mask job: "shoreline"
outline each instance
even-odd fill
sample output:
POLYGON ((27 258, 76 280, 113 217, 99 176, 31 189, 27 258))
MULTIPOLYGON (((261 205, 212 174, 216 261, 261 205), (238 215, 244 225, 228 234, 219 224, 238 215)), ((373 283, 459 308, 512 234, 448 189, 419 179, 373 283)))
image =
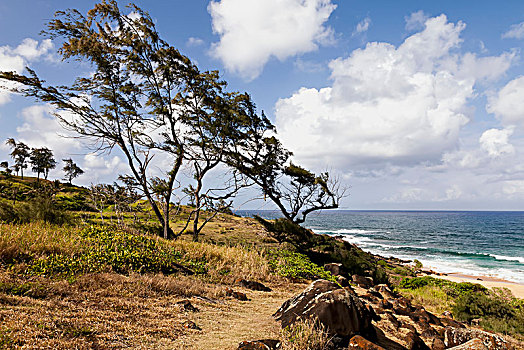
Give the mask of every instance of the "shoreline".
POLYGON ((428 275, 435 278, 439 278, 455 282, 465 282, 476 283, 482 285, 487 288, 491 289, 496 288, 508 288, 516 298, 524 299, 524 284, 519 283, 505 280, 498 278, 486 276, 478 276, 452 272, 438 275, 436 274, 430 274, 428 275))

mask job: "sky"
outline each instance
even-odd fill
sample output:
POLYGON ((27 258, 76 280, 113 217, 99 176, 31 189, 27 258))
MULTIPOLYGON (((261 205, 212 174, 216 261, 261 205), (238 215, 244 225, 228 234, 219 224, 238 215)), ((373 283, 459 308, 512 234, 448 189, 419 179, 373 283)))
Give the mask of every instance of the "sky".
MULTIPOLYGON (((232 91, 247 91, 276 126, 280 140, 294 153, 293 161, 317 172, 328 170, 350 189, 341 204, 342 209, 447 210, 524 210, 524 52, 524 2, 519 0, 495 1, 480 0, 447 1, 259 0, 167 1, 136 1, 137 5, 149 12, 163 38, 197 63, 201 70, 218 70, 232 91)), ((90 73, 90 67, 78 62, 62 61, 56 51, 59 45, 39 34, 55 12, 73 6, 84 13, 95 4, 91 1, 0 0, 0 70, 23 73, 26 65, 36 70, 41 78, 53 84, 71 83, 76 76, 90 73)), ((99 182, 111 182, 128 168, 119 154, 95 155, 81 140, 69 138, 53 118, 52 107, 0 90, 0 141, 12 137, 33 147, 47 146, 53 150, 57 159, 72 157, 87 173, 74 181, 83 185, 99 182)), ((9 147, 0 142, 0 161, 9 159, 9 147)), ((49 177, 63 178, 60 164, 49 177)), ((246 204, 242 209, 269 208, 259 204, 246 204)), ((118 1, 122 8, 128 2, 118 1)))

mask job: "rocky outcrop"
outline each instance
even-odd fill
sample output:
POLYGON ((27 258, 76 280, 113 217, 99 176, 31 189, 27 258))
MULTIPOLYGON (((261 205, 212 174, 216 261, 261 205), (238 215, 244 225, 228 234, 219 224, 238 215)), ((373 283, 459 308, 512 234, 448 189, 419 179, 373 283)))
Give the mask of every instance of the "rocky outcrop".
POLYGON ((412 331, 410 332, 409 332, 405 338, 406 346, 407 350, 430 350, 430 349, 424 342, 416 332, 412 331))
POLYGON ((475 329, 453 328, 447 327, 445 331, 445 343, 447 347, 455 347, 463 344, 471 340, 476 339, 480 339, 487 350, 504 350, 509 348, 508 343, 501 337, 495 334, 475 329))
POLYGON ((372 315, 354 292, 349 288, 341 288, 335 283, 324 280, 317 280, 312 283, 301 293, 285 302, 273 316, 282 323, 282 327, 286 327, 301 319, 308 319, 313 318, 318 320, 328 331, 330 335, 349 339, 350 337, 358 334, 371 338, 374 334, 374 330, 372 326, 372 315))
POLYGON ((447 349, 451 350, 488 350, 488 348, 483 344, 482 340, 478 339, 473 339, 463 344, 450 348, 447 349))
POLYGON ((362 350, 385 350, 384 348, 377 345, 358 335, 355 335, 357 336, 352 337, 347 348, 349 350, 355 350, 359 349, 362 350))

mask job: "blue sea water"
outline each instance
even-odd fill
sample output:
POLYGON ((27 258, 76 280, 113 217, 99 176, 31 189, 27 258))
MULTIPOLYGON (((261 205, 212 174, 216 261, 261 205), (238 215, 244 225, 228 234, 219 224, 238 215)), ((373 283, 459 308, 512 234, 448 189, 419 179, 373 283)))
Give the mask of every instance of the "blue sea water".
MULTIPOLYGON (((320 234, 340 235, 349 242, 354 243, 366 251, 388 257, 392 256, 404 259, 418 259, 426 266, 440 272, 452 273, 453 272, 496 277, 524 284, 524 212, 432 211, 340 211, 328 211, 308 216, 305 226, 320 234)), ((273 211, 241 211, 240 215, 251 216, 255 214, 268 218, 279 217, 278 213, 273 211)))

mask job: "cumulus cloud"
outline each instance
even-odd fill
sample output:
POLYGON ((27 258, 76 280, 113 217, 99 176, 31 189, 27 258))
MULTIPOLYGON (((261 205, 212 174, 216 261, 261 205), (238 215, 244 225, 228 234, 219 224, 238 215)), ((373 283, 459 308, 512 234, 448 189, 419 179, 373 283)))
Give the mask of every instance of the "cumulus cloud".
MULTIPOLYGON (((43 56, 49 58, 50 58, 49 52, 53 49, 53 43, 48 38, 39 43, 38 41, 30 38, 25 38, 15 49, 7 45, 3 46, 0 46, 0 71, 13 71, 19 74, 23 71, 28 62, 35 61, 43 56)), ((10 93, 4 90, 0 89, 0 105, 4 104, 10 101, 10 93)), ((13 85, 9 82, 0 81, 0 86, 9 87, 13 85)))
POLYGON ((371 19, 368 17, 366 17, 366 18, 359 22, 356 27, 353 33, 353 35, 361 34, 362 33, 366 32, 371 24, 371 19))
POLYGON ((310 166, 322 167, 328 164, 335 164, 343 169, 363 167, 368 169, 392 165, 411 165, 428 162, 439 162, 443 154, 457 147, 461 128, 468 122, 468 103, 475 95, 474 85, 480 80, 497 78, 506 71, 515 57, 515 53, 505 53, 497 57, 479 57, 470 53, 462 54, 458 53, 462 40, 459 36, 466 26, 462 22, 449 23, 445 15, 425 20, 425 30, 409 36, 399 47, 383 42, 371 42, 364 48, 353 51, 348 57, 335 59, 330 64, 332 85, 321 89, 302 88, 288 98, 279 100, 276 105, 276 124, 284 144, 291 149, 299 160, 310 166), (481 69, 489 64, 491 72, 487 73, 481 69))
POLYGON ((262 71, 264 66, 270 58, 274 57, 281 61, 296 55, 316 50, 319 44, 325 44, 332 41, 333 29, 324 25, 336 7, 330 0, 222 0, 209 2, 208 10, 211 15, 213 31, 220 36, 220 41, 213 44, 211 50, 212 55, 221 60, 228 70, 238 74, 248 80, 256 78, 262 71))
POLYGON ((488 97, 488 102, 486 109, 489 113, 493 113, 498 118, 499 118, 504 125, 524 125, 524 105, 522 102, 524 94, 524 76, 520 76, 512 80, 503 87, 499 92, 488 97))
POLYGON ((524 22, 520 22, 522 23, 512 25, 508 31, 506 33, 502 34, 502 38, 508 38, 523 39, 524 37, 524 22))
POLYGON ((509 138, 513 132, 513 128, 509 128, 507 129, 490 129, 484 132, 479 139, 480 147, 485 151, 492 157, 496 157, 500 156, 504 154, 513 154, 515 151, 514 146, 509 143, 509 138))

